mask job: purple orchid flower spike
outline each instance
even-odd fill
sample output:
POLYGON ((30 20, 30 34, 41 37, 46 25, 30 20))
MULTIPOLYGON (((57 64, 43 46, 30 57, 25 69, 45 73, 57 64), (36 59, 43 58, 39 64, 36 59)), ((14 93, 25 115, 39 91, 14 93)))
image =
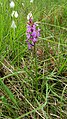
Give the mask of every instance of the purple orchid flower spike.
POLYGON ((26 34, 27 38, 26 42, 27 40, 28 48, 30 49, 34 46, 37 41, 37 40, 40 35, 40 30, 37 23, 35 22, 33 22, 33 17, 31 12, 30 12, 27 17, 28 21, 27 25, 27 29, 26 34))

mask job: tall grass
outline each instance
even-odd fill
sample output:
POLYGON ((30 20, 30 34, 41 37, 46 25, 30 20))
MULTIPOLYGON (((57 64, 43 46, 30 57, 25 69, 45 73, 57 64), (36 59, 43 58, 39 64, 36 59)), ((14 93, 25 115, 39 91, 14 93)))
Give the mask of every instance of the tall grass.
POLYGON ((32 3, 31 4, 29 0, 18 0, 13 2, 15 2, 15 6, 14 10, 16 10, 17 11, 19 15, 17 19, 16 18, 14 19, 17 26, 15 30, 11 28, 12 19, 11 14, 13 9, 11 9, 9 5, 11 1, 5 0, 0 0, 0 118, 3 119, 67 119, 67 1, 65 0, 60 0, 62 1, 56 0, 36 0, 32 3), (34 49, 29 50, 26 41, 26 35, 27 15, 31 10, 33 15, 35 23, 37 21, 41 30, 40 34, 41 34, 36 45, 36 53, 34 58, 34 49), (22 6, 22 3, 24 3, 24 6, 22 6))

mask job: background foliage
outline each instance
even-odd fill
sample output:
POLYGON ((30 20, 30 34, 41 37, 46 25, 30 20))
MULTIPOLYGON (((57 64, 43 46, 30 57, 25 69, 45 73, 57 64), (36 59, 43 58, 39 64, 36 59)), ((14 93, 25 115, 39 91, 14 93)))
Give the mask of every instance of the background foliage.
POLYGON ((67 119, 67 1, 65 0, 34 0, 31 4, 29 0, 14 0, 15 4, 15 6, 14 10, 16 10, 17 11, 19 15, 17 19, 16 18, 14 19, 17 26, 17 27, 14 31, 11 27, 12 19, 11 14, 13 9, 11 9, 9 5, 11 1, 7 0, 0 0, 0 118, 5 119, 67 119), (37 43, 36 44, 36 57, 34 57, 34 49, 28 50, 28 47, 26 43, 26 32, 27 16, 30 11, 32 11, 33 16, 36 23, 37 21, 41 30, 40 36, 37 43), (24 6, 21 4, 24 3, 24 6))

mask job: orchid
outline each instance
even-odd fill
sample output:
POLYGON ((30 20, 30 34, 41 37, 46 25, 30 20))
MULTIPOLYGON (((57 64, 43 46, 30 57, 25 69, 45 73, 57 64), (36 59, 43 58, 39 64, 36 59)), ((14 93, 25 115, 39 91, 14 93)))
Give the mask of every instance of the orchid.
POLYGON ((37 41, 37 40, 40 35, 40 30, 37 23, 33 22, 33 19, 32 14, 27 14, 29 15, 28 19, 27 28, 26 34, 27 38, 26 42, 28 43, 28 48, 31 49, 32 47, 33 46, 34 46, 37 41))

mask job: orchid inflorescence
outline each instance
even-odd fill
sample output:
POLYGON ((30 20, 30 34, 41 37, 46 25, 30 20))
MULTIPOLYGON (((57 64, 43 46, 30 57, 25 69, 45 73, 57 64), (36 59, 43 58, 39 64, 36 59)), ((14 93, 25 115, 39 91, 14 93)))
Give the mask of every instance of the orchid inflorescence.
POLYGON ((37 40, 40 35, 40 30, 37 23, 35 22, 33 22, 33 17, 31 12, 30 12, 27 17, 28 20, 27 25, 27 29, 26 33, 27 39, 26 41, 28 45, 28 48, 31 49, 32 47, 33 46, 34 46, 37 41, 37 40))

